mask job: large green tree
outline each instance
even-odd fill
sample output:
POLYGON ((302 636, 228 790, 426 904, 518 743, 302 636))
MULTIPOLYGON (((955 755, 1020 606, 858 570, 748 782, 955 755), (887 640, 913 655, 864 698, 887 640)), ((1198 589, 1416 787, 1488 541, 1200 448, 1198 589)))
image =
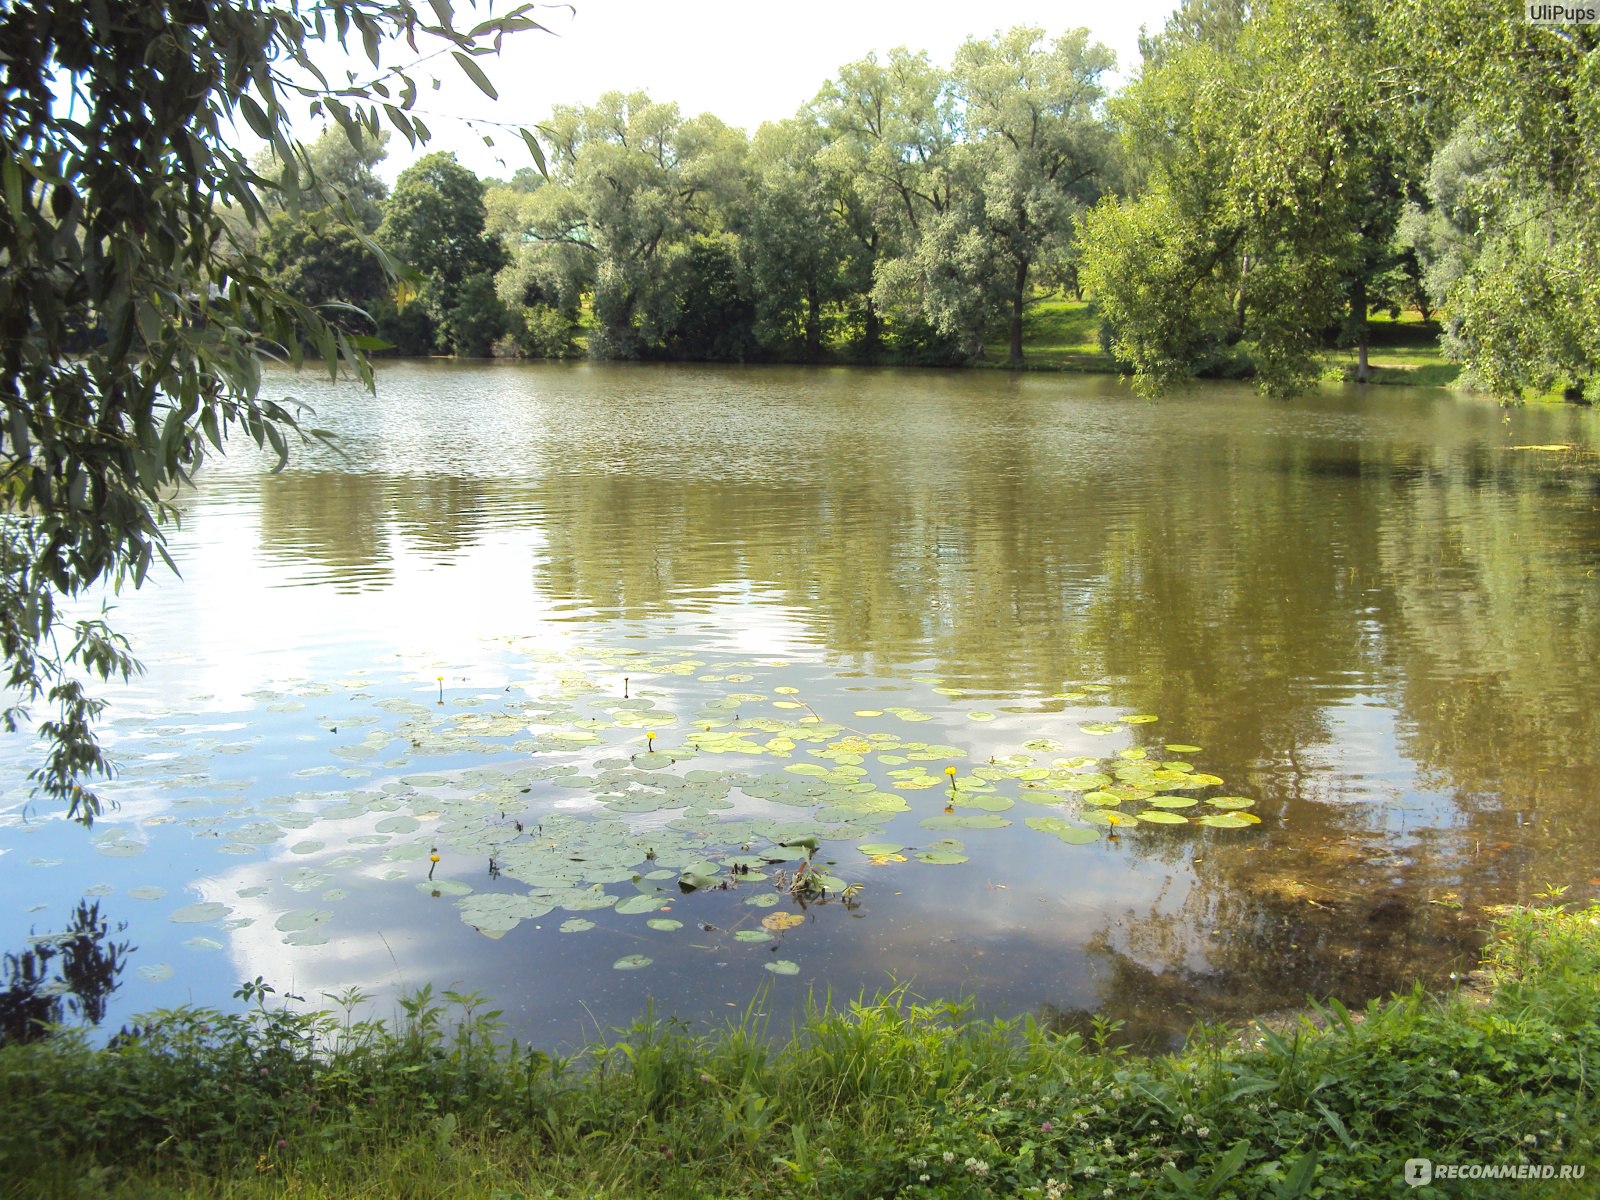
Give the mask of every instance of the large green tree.
POLYGON ((408 338, 415 336, 404 309, 417 305, 427 316, 432 345, 401 345, 402 352, 425 353, 435 350, 472 357, 484 357, 505 329, 506 319, 492 281, 508 257, 500 240, 486 234, 485 184, 475 174, 457 162, 453 153, 436 151, 400 173, 393 192, 385 204, 376 238, 413 272, 412 286, 405 286, 385 328, 408 338))
POLYGON ((1016 366, 1022 362, 1022 321, 1035 270, 1059 263, 1069 256, 1076 213, 1100 194, 1112 140, 1098 107, 1104 94, 1099 77, 1115 65, 1114 55, 1079 28, 1047 42, 1042 29, 1022 26, 984 40, 970 39, 958 49, 951 74, 961 108, 964 138, 957 161, 963 184, 954 221, 941 222, 922 257, 934 312, 978 339, 997 314, 990 295, 999 294, 1009 309, 1009 361, 1016 366), (935 273, 939 264, 971 263, 972 271, 935 273), (983 325, 957 316, 963 303, 976 308, 983 325), (939 282, 965 288, 969 295, 951 295, 939 282))
POLYGON ((1320 5, 1253 7, 1234 38, 1227 34, 1239 9, 1224 5, 1226 20, 1179 22, 1157 44, 1160 53, 1114 108, 1143 189, 1132 199, 1107 198, 1086 218, 1081 237, 1082 277, 1109 326, 1117 356, 1133 367, 1136 387, 1150 393, 1239 361, 1251 368, 1265 391, 1282 395, 1314 380, 1330 330, 1344 328, 1348 341, 1363 347, 1369 283, 1382 269, 1406 193, 1406 155, 1399 141, 1409 124, 1384 107, 1373 20, 1362 0, 1320 5))
MULTIPOLYGON (((905 285, 915 274, 899 264, 917 245, 926 222, 949 209, 953 195, 949 157, 955 138, 954 108, 947 77, 925 55, 902 48, 892 49, 882 62, 876 54, 842 66, 809 105, 828 142, 819 159, 828 179, 834 207, 852 242, 848 276, 859 297, 862 351, 870 358, 877 355, 884 328, 884 311, 910 293, 905 285)), ((902 343, 926 332, 926 324, 913 319, 894 330, 902 343), (920 323, 919 332, 906 326, 920 323)))
POLYGON ((1528 23, 1514 0, 1401 0, 1376 8, 1373 22, 1389 78, 1400 82, 1392 109, 1412 111, 1416 143, 1430 154, 1427 194, 1409 225, 1452 330, 1451 348, 1480 382, 1504 397, 1564 386, 1600 402, 1600 33, 1595 25, 1541 26, 1528 23))
POLYGON ((827 145, 820 125, 805 113, 785 121, 763 125, 753 138, 750 153, 752 196, 745 243, 758 310, 758 329, 763 346, 779 354, 816 361, 822 354, 825 309, 846 298, 853 241, 837 207, 834 183, 821 158, 827 145))
POLYGON ((14 731, 40 701, 53 709, 41 726, 47 756, 33 776, 37 789, 86 822, 98 811, 92 777, 110 766, 92 726, 101 708, 85 677, 125 676, 137 667, 126 646, 101 620, 67 618, 62 604, 101 584, 138 584, 165 553, 162 533, 173 488, 234 433, 286 455, 298 427, 293 403, 266 395, 261 368, 264 356, 300 364, 308 347, 331 370, 348 369, 371 381, 362 341, 324 320, 316 309, 272 284, 266 263, 234 230, 266 219, 265 194, 293 195, 308 184, 316 168, 291 135, 291 100, 309 100, 315 111, 374 138, 385 119, 410 138, 423 133, 413 111, 417 90, 405 71, 382 65, 397 38, 418 49, 430 39, 488 87, 474 55, 491 52, 504 32, 535 26, 524 7, 487 20, 465 34, 450 25, 448 4, 419 7, 408 0, 325 0, 313 6, 285 0, 132 0, 76 4, 14 0, 0 10, 0 560, 0 645, 10 697, 2 722, 14 731), (345 41, 366 51, 372 73, 345 84, 329 83, 317 64, 320 46, 345 41), (284 166, 276 180, 259 174, 233 143, 235 121, 267 140, 284 166))
POLYGON ((571 279, 580 259, 591 282, 596 328, 590 338, 590 353, 599 357, 629 358, 661 352, 677 317, 678 286, 692 238, 738 230, 745 205, 744 135, 707 113, 685 120, 675 104, 654 102, 645 94, 612 92, 588 106, 557 106, 544 126, 553 182, 535 193, 538 203, 528 207, 529 223, 517 238, 524 271, 534 278, 571 279))
MULTIPOLYGON (((272 215, 258 230, 256 246, 269 269, 269 281, 296 299, 323 309, 322 315, 344 329, 372 333, 371 314, 387 294, 389 271, 371 237, 379 225, 388 188, 375 171, 385 156, 387 136, 351 138, 345 129, 332 123, 306 148, 315 185, 291 197, 269 192, 264 198, 272 215)), ((258 171, 276 174, 282 169, 274 154, 267 153, 255 164, 258 171)))

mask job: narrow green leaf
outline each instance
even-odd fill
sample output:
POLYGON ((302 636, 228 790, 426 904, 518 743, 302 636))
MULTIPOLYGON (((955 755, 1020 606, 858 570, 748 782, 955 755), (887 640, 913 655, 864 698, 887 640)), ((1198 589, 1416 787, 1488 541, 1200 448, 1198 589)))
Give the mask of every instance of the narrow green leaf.
POLYGON ((465 74, 491 99, 498 99, 498 94, 488 77, 468 54, 455 50, 452 54, 465 74))
POLYGON ((238 98, 238 105, 252 131, 264 140, 271 140, 274 132, 272 123, 258 102, 248 94, 241 94, 238 98))
POLYGON ((1297 1158, 1280 1187, 1277 1194, 1282 1200, 1289 1200, 1306 1195, 1315 1176, 1317 1163, 1317 1154, 1314 1147, 1297 1158))
POLYGON ((1356 1148, 1355 1142, 1341 1118, 1323 1102, 1315 1101, 1316 1107, 1322 1114, 1327 1125, 1335 1134, 1347 1150, 1353 1152, 1356 1148))
POLYGON ((542 176, 548 179, 549 175, 546 161, 541 147, 537 139, 530 130, 523 128, 518 131, 528 148, 537 168, 542 176))

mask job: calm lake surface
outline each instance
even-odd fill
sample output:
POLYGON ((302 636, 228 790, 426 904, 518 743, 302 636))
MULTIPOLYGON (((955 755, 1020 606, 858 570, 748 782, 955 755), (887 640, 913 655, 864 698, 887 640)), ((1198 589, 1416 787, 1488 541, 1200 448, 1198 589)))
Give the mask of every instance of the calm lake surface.
POLYGON ((1595 894, 1600 707, 1600 475, 1594 414, 1551 407, 1513 411, 1435 391, 1331 389, 1285 404, 1227 385, 1148 404, 1108 379, 859 370, 405 364, 382 368, 379 393, 284 376, 343 449, 309 448, 276 476, 250 451, 207 466, 171 541, 183 573, 112 600, 149 672, 111 695, 106 732, 124 769, 92 834, 27 805, 28 738, 0 739, 0 946, 14 954, 66 929, 82 901, 130 948, 105 1020, 187 1002, 228 1006, 238 981, 258 977, 313 1000, 358 985, 387 1013, 396 992, 425 984, 483 990, 519 1037, 567 1045, 643 1010, 717 1022, 753 1004, 783 1028, 811 995, 844 999, 892 986, 1069 1024, 1100 1010, 1159 1043, 1194 1022, 1300 1005, 1308 994, 1358 1001, 1471 963, 1487 906, 1528 900, 1549 884, 1595 894), (801 867, 832 877, 821 898, 779 892, 801 867))

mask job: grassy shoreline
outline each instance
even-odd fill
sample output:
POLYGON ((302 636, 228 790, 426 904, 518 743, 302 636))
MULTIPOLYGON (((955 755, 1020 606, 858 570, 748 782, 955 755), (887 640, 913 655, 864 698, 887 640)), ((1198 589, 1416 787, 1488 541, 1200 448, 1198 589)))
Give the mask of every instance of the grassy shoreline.
POLYGON ((481 1197, 492 1200, 568 1197, 872 1197, 1361 1196, 1411 1193, 1400 1180, 1405 1160, 1589 1168, 1585 1180, 1436 1182, 1416 1195, 1592 1196, 1600 1134, 1600 907, 1519 909, 1500 915, 1477 989, 1439 997, 1416 990, 1352 1015, 1330 1000, 1291 1028, 1197 1029, 1182 1053, 1143 1059, 1117 1051, 1109 1024, 1089 1038, 1049 1033, 1031 1021, 978 1021, 962 1005, 914 1002, 904 991, 812 1013, 791 1035, 774 1037, 752 1017, 707 1036, 655 1015, 567 1060, 494 1041, 494 1018, 474 995, 411 996, 397 1022, 364 1022, 284 1005, 258 982, 241 988, 244 1016, 187 1008, 149 1016, 141 1034, 95 1050, 75 1035, 0 1049, 0 1194, 23 1197, 481 1197))
MULTIPOLYGON (((1023 370, 1118 374, 1116 362, 1099 343, 1099 320, 1091 302, 1062 299, 1036 299, 1025 312, 1023 370)), ((1441 350, 1438 325, 1410 311, 1395 318, 1380 314, 1369 319, 1369 384, 1453 388, 1460 386, 1461 366, 1446 359, 1441 350)), ((1356 352, 1352 349, 1326 351, 1323 355, 1323 383, 1355 383, 1356 352)), ((986 360, 977 365, 1009 370, 1006 345, 996 340, 986 346, 986 360)))

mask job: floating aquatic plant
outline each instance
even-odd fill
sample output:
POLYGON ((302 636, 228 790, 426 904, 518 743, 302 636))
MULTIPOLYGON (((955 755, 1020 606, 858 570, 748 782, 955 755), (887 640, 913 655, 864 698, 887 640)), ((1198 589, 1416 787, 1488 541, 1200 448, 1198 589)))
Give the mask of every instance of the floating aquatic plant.
MULTIPOLYGON (((1216 795, 1224 781, 1177 756, 1201 753, 1186 742, 1111 745, 1106 755, 1084 754, 1085 734, 1132 740, 1156 715, 1140 712, 1079 724, 1077 718, 1105 713, 1107 685, 1077 685, 1056 695, 1057 702, 1095 704, 1095 712, 1033 714, 1048 727, 968 768, 969 748, 919 740, 914 727, 935 717, 909 704, 837 711, 805 701, 793 685, 761 686, 765 664, 710 664, 684 655, 602 650, 591 654, 602 674, 544 655, 545 676, 514 687, 445 698, 441 674, 436 705, 369 693, 370 680, 305 684, 256 697, 268 709, 346 692, 356 712, 320 699, 318 738, 332 737, 328 761, 306 763, 298 778, 327 777, 321 788, 265 798, 209 787, 207 811, 188 813, 174 805, 171 818, 225 853, 272 864, 271 886, 250 892, 285 939, 300 945, 325 940, 347 889, 329 886, 364 871, 375 887, 399 880, 455 907, 464 923, 493 938, 559 909, 564 934, 639 920, 662 933, 682 928, 668 906, 698 922, 719 893, 746 918, 789 901, 854 901, 864 883, 929 866, 955 867, 988 853, 1019 799, 1038 807, 1020 824, 1061 848, 1093 844, 1104 831, 1147 839, 1243 830, 1260 824, 1248 797, 1216 795), (488 881, 434 878, 445 853, 453 863, 488 865, 488 881), (324 907, 274 910, 270 901, 288 890, 324 907), (971 850, 952 838, 923 841, 921 831, 971 833, 982 839, 971 850), (668 728, 682 729, 667 752, 654 746, 668 728)), ((246 745, 199 737, 176 720, 139 730, 151 755, 129 771, 134 784, 195 790, 206 786, 213 757, 246 745)), ((133 827, 113 826, 96 834, 96 851, 116 857, 143 852, 146 838, 133 827)), ((229 907, 190 905, 172 914, 175 921, 223 923, 229 907)), ((951 706, 938 717, 986 721, 997 714, 951 706)), ((735 931, 733 940, 769 939, 765 929, 735 931)), ((934 683, 933 694, 959 699, 963 690, 934 683)), ((136 887, 129 894, 160 899, 160 889, 136 887)))

